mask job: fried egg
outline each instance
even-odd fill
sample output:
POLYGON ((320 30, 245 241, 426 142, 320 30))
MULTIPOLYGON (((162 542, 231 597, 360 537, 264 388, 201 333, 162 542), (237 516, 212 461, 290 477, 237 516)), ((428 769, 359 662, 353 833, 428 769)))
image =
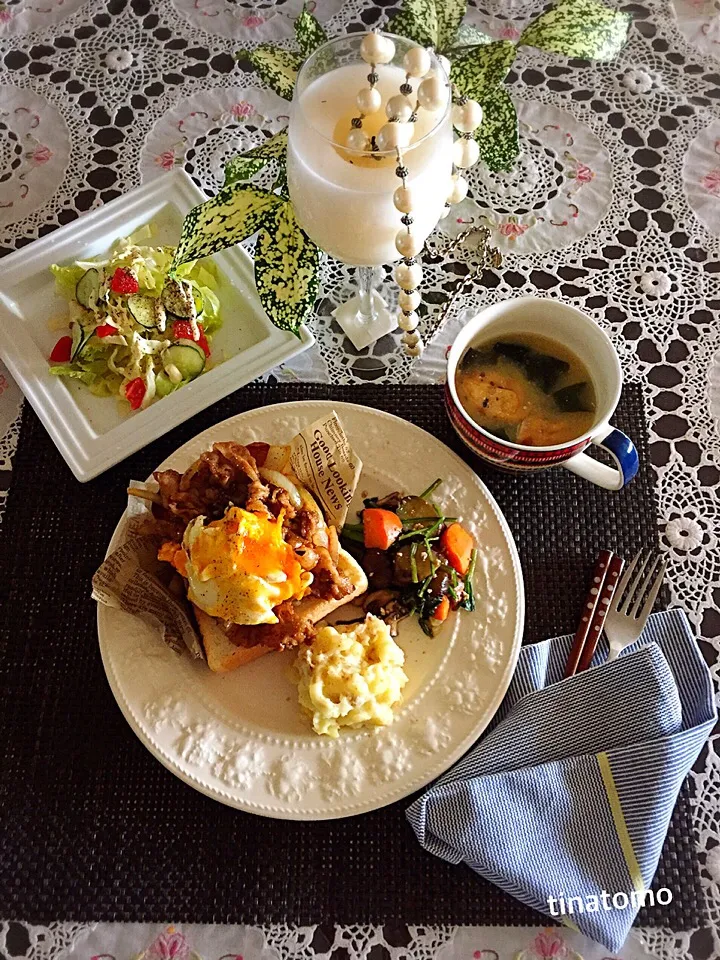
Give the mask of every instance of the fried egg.
POLYGON ((284 541, 282 532, 283 518, 282 514, 275 520, 234 506, 229 508, 222 519, 205 524, 205 517, 198 517, 188 525, 184 535, 185 575, 188 581, 188 599, 206 613, 219 619, 245 625, 265 624, 279 622, 272 608, 289 599, 300 599, 307 593, 312 582, 312 574, 302 569, 290 545, 284 541))

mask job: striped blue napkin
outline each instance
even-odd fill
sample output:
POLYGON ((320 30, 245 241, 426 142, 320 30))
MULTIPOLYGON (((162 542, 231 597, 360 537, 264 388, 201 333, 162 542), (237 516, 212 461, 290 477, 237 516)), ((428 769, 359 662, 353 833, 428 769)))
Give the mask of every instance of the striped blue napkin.
MULTIPOLYGON (((514 679, 492 726, 479 744, 408 809, 407 816, 423 848, 448 861, 465 864, 527 905, 579 929, 614 953, 621 949, 640 906, 655 902, 650 890, 679 790, 717 718, 710 676, 682 610, 652 614, 640 639, 612 663, 604 663, 608 646, 599 647, 590 670, 563 681, 562 676, 573 638, 563 637, 522 648, 514 679)), ((680 889, 657 893, 660 903, 683 895, 680 889)))

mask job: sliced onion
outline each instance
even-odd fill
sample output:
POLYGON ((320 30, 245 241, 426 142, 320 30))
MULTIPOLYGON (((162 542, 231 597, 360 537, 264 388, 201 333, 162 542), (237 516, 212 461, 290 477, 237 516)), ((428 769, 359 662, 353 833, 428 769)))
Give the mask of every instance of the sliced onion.
POLYGON ((302 499, 299 491, 295 484, 287 477, 278 471, 269 469, 263 467, 258 471, 261 478, 274 485, 283 489, 288 493, 291 503, 298 510, 302 505, 302 499))
POLYGON ((270 445, 268 450, 264 467, 271 470, 282 471, 288 467, 290 460, 290 447, 286 445, 270 445))

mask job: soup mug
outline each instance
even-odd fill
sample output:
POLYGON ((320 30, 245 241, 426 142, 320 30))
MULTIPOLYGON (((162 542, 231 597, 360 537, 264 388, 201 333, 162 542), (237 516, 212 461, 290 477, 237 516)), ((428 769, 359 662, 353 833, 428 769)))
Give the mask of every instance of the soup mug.
POLYGON ((592 319, 572 306, 547 298, 526 297, 503 301, 487 308, 466 324, 456 339, 449 353, 447 363, 446 404, 452 425, 462 440, 477 456, 502 469, 517 471, 533 471, 559 465, 607 490, 619 490, 635 476, 639 465, 638 454, 631 440, 609 422, 621 395, 622 373, 618 356, 608 337, 592 319), (458 365, 467 348, 475 342, 523 333, 537 333, 561 343, 577 355, 590 373, 596 393, 596 413, 592 428, 572 441, 550 446, 528 446, 500 439, 474 422, 459 400, 455 382, 458 365), (591 444, 599 445, 611 454, 615 465, 608 466, 582 452, 591 444))

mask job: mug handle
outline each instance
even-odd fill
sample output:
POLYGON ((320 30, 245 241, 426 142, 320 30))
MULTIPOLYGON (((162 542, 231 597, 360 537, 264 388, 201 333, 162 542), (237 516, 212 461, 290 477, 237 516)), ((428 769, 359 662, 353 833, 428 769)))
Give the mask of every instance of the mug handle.
POLYGON ((579 476, 603 488, 614 491, 620 490, 637 474, 639 467, 639 458, 635 446, 626 434, 609 425, 596 436, 592 438, 592 443, 602 447, 610 453, 615 461, 616 467, 606 465, 581 452, 563 463, 562 466, 579 476))

